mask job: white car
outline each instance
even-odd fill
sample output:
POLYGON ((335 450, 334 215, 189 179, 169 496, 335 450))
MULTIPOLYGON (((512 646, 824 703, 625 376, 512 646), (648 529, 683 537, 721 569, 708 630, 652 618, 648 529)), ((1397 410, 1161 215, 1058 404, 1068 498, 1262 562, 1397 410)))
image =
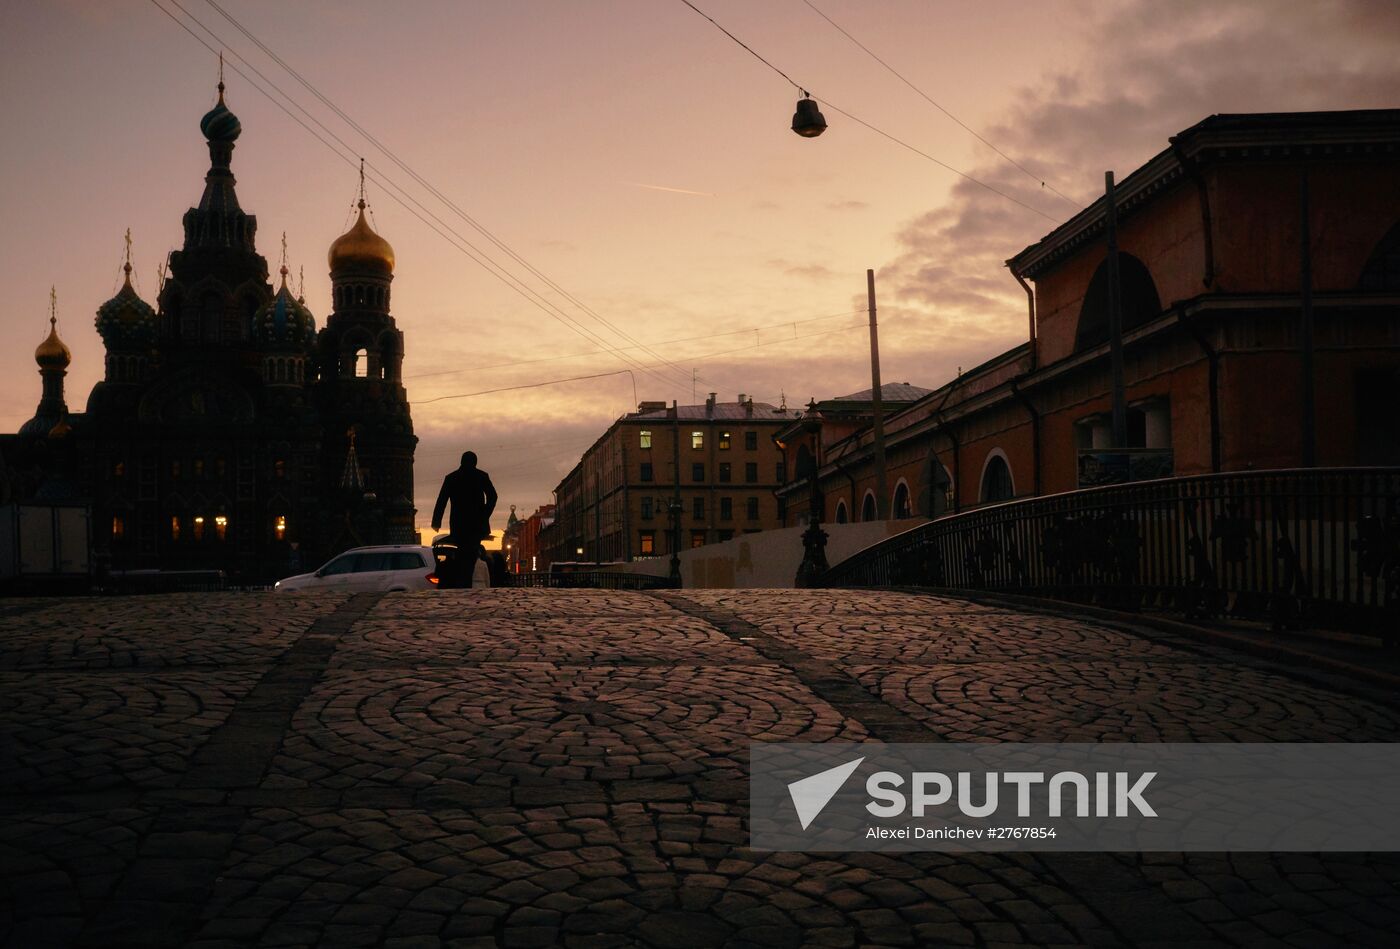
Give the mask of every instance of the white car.
MULTIPOLYGON (((435 589, 438 585, 434 554, 431 547, 411 545, 387 545, 354 548, 334 557, 315 572, 289 577, 277 582, 273 588, 278 591, 333 590, 358 592, 371 591, 401 591, 435 589)), ((489 587, 489 573, 484 563, 479 561, 474 576, 474 586, 489 587)))

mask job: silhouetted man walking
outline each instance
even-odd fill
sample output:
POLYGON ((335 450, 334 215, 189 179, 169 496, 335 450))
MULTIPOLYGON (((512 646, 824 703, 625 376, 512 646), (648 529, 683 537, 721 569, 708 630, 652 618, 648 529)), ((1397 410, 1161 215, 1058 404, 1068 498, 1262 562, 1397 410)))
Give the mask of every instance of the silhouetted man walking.
POLYGON ((490 518, 497 502, 497 493, 488 475, 477 467, 477 456, 473 451, 463 452, 460 467, 446 475, 433 511, 432 526, 435 531, 440 530, 445 507, 451 502, 449 530, 457 549, 457 576, 451 586, 472 587, 475 567, 481 551, 480 541, 491 536, 490 518))

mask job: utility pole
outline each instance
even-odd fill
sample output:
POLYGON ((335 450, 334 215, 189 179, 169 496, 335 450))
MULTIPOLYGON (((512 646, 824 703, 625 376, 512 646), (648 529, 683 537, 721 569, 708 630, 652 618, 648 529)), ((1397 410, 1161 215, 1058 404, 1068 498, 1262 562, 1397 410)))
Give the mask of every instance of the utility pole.
POLYGON ((1106 232, 1107 242, 1107 276, 1109 299, 1109 326, 1112 402, 1112 448, 1117 449, 1127 448, 1127 431, 1122 340, 1123 322, 1121 286, 1120 282, 1114 174, 1110 171, 1105 171, 1106 232))
POLYGON ((873 429, 873 446, 876 480, 877 518, 883 520, 889 517, 889 506, 884 435, 876 304, 873 269, 867 269, 867 282, 871 357, 873 429))
POLYGON ((1300 339, 1302 405, 1301 410, 1301 463, 1303 467, 1313 467, 1316 462, 1316 420, 1314 354, 1314 319, 1312 297, 1312 268, 1310 244, 1310 201, 1308 171, 1305 165, 1302 170, 1300 184, 1300 288, 1301 292, 1300 339))

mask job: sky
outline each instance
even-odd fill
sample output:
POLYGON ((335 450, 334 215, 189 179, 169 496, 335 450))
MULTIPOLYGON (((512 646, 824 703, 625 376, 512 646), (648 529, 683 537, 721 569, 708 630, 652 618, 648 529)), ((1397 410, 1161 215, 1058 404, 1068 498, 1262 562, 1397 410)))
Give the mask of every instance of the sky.
POLYGON ((1025 296, 1002 264, 1098 196, 1106 169, 1123 177, 1165 147, 1169 136, 1213 113, 1400 106, 1400 4, 1347 0, 1302 2, 1013 0, 691 0, 820 102, 830 128, 816 140, 789 131, 797 89, 679 0, 526 0, 384 3, 361 0, 54 0, 0 5, 0 278, 8 289, 0 335, 0 430, 13 431, 33 413, 40 387, 31 352, 47 332, 49 289, 56 286, 60 333, 75 356, 66 382, 70 409, 80 411, 103 366, 93 313, 120 286, 124 230, 131 228, 137 289, 153 303, 159 264, 181 241, 181 214, 198 200, 209 158, 197 122, 216 99, 217 57, 179 23, 228 56, 227 101, 244 126, 232 160, 242 206, 258 218, 258 246, 276 275, 282 233, 319 326, 330 311, 325 249, 351 222, 359 156, 366 158, 373 224, 396 250, 393 314, 406 337, 404 372, 419 441, 415 469, 419 524, 426 524, 441 476, 471 447, 501 492, 497 519, 534 510, 611 422, 643 400, 703 401, 709 392, 793 406, 869 387, 864 271, 876 270, 883 381, 935 387, 1025 338, 1025 296), (240 25, 374 140, 370 142, 238 29, 240 25), (900 74, 894 75, 822 17, 823 13, 900 74))

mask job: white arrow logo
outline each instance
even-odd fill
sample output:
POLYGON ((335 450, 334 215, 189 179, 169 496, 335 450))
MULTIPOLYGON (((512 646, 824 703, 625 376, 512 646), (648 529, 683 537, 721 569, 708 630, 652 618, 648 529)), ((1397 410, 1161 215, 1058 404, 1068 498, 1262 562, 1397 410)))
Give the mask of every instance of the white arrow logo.
POLYGON ((864 756, 847 763, 789 784, 788 788, 803 831, 807 829, 862 762, 864 756))

